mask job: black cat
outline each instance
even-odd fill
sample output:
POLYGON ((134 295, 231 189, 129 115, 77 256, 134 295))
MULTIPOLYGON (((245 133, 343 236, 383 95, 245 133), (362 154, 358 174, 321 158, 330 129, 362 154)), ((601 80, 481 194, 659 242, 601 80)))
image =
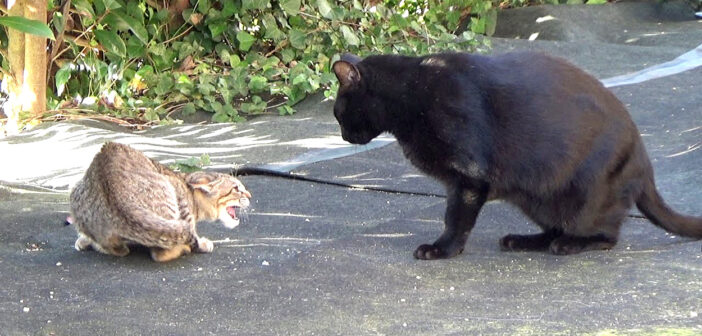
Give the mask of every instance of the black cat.
POLYGON ((612 248, 616 244, 621 224, 633 202, 655 224, 668 231, 684 236, 702 238, 702 219, 677 214, 667 206, 656 191, 652 168, 636 127, 622 103, 596 79, 564 60, 533 52, 518 52, 491 57, 461 53, 448 53, 417 57, 391 55, 371 56, 363 59, 347 54, 332 67, 340 83, 334 114, 340 125, 343 138, 350 143, 365 144, 383 132, 389 132, 396 137, 407 158, 422 171, 442 182, 447 188, 447 206, 444 232, 432 245, 420 245, 413 254, 418 259, 448 258, 460 254, 481 208, 486 201, 500 199, 513 203, 543 229, 543 233, 532 235, 508 235, 499 240, 502 250, 549 250, 554 254, 572 254, 587 250, 612 248))

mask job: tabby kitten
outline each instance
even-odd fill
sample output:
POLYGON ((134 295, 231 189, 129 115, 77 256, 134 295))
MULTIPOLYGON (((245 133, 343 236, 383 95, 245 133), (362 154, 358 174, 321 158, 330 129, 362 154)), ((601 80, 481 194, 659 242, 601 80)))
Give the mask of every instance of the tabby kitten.
POLYGON ((70 195, 72 220, 78 232, 75 248, 82 251, 91 248, 103 253, 124 257, 130 252, 128 245, 139 244, 150 248, 152 259, 161 262, 172 260, 192 251, 206 253, 213 251, 213 242, 203 237, 199 237, 196 231, 196 221, 218 219, 228 228, 236 227, 239 223, 236 213, 236 208, 246 208, 249 204, 250 194, 239 180, 229 175, 219 173, 197 172, 186 174, 175 172, 126 145, 108 142, 95 157, 82 180, 75 186, 70 195))
POLYGON ((463 53, 448 53, 416 57, 390 55, 372 56, 363 59, 346 54, 332 66, 340 84, 334 114, 341 127, 342 138, 351 143, 365 144, 383 132, 395 135, 405 155, 419 169, 441 181, 448 190, 444 232, 433 244, 420 245, 413 254, 418 259, 448 258, 461 253, 481 208, 486 201, 500 199, 516 205, 542 229, 543 233, 532 235, 508 235, 499 240, 503 250, 549 250, 554 254, 571 254, 594 249, 610 249, 616 244, 621 224, 633 203, 656 225, 670 232, 689 237, 702 238, 702 218, 679 215, 665 204, 656 190, 652 167, 637 129, 623 104, 595 78, 561 59, 534 52, 517 52, 490 57, 463 53))

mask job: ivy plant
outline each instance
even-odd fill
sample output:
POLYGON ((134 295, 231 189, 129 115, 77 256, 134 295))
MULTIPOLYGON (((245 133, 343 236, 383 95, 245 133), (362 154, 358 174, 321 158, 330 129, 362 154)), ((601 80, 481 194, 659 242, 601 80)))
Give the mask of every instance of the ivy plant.
POLYGON ((248 116, 265 113, 285 115, 294 113, 296 104, 312 93, 322 90, 327 97, 333 97, 337 83, 329 68, 343 51, 363 55, 383 53, 420 54, 449 50, 476 50, 486 47, 485 40, 476 38, 476 34, 491 34, 495 24, 495 11, 490 0, 366 0, 333 1, 327 0, 237 0, 229 1, 191 0, 188 7, 177 13, 162 4, 174 1, 74 0, 66 2, 71 7, 64 8, 55 0, 49 23, 58 39, 52 43, 52 69, 49 82, 53 85, 49 105, 52 113, 102 115, 138 123, 155 123, 172 122, 176 112, 186 115, 201 111, 210 112, 215 122, 241 121, 248 116))

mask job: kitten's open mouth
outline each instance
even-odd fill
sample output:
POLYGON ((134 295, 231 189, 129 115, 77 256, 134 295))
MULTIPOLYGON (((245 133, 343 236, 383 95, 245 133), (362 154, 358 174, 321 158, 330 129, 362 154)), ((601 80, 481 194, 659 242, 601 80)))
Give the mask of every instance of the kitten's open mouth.
POLYGON ((238 219, 236 211, 241 208, 237 206, 230 206, 226 208, 227 212, 232 219, 238 219))
POLYGON ((233 228, 239 225, 240 220, 238 216, 243 210, 248 207, 249 203, 248 198, 242 198, 237 202, 233 205, 229 205, 223 208, 219 208, 219 218, 223 225, 228 228, 233 228))

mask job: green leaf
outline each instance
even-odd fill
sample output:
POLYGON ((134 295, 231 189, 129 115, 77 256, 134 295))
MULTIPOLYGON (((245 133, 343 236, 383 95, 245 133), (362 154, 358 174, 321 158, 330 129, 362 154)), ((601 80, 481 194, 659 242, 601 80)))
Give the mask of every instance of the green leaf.
POLYGON ((170 13, 167 8, 163 8, 157 12, 152 18, 157 23, 167 23, 170 15, 170 13))
POLYGON ((302 17, 298 15, 299 16, 293 16, 288 19, 288 20, 290 24, 293 28, 304 28, 306 27, 306 23, 302 17))
POLYGON ((297 15, 299 13, 301 5, 301 0, 284 0, 279 3, 280 6, 288 15, 293 16, 297 15))
POLYGON ((603 4, 607 3, 607 0, 589 0, 585 3, 589 5, 594 5, 603 4))
POLYGON ((470 27, 471 31, 472 31, 479 34, 483 34, 485 31, 485 26, 486 21, 484 17, 482 18, 471 17, 471 23, 470 27))
POLYGON ((351 28, 346 25, 341 25, 339 28, 344 38, 348 44, 353 46, 357 46, 360 44, 360 40, 358 38, 351 29, 351 28))
POLYGON ((239 65, 241 61, 238 55, 234 54, 229 56, 229 62, 230 66, 235 67, 239 65))
POLYGON ((301 31, 296 29, 293 29, 289 31, 289 40, 292 47, 299 49, 304 49, 306 45, 306 34, 301 31))
POLYGON ((303 83, 306 83, 308 78, 306 74, 299 74, 293 79, 292 84, 295 85, 299 85, 303 83))
POLYGON ((289 48, 285 48, 280 52, 282 59, 283 63, 287 64, 291 62, 295 57, 295 53, 294 49, 289 48))
POLYGON ((255 37, 244 31, 239 31, 236 36, 236 37, 239 42, 239 48, 243 51, 248 51, 252 45, 256 40, 255 37))
POLYGON ((96 0, 95 3, 101 3, 105 10, 112 10, 117 9, 123 7, 115 0, 96 0))
POLYGON ((103 20, 103 22, 107 24, 111 27, 120 30, 120 31, 129 30, 145 45, 149 42, 148 37, 148 33, 142 22, 137 19, 133 17, 128 15, 121 11, 115 11, 107 14, 103 20))
POLYGON ((144 114, 144 118, 150 121, 156 121, 160 120, 160 119, 159 115, 155 109, 150 108, 146 110, 144 114))
POLYGON ((330 5, 327 1, 328 0, 317 0, 317 6, 320 13, 325 18, 330 20, 334 18, 333 11, 330 5))
POLYGON ((211 103, 211 107, 213 111, 218 112, 225 112, 223 108, 223 106, 220 102, 216 101, 215 101, 211 103))
POLYGON ((95 17, 95 12, 93 9, 93 5, 92 5, 87 1, 89 0, 73 0, 72 2, 71 0, 71 5, 77 9, 80 16, 89 16, 94 19, 95 17))
POLYGON ((194 103, 190 102, 189 101, 182 109, 182 114, 185 115, 191 115, 196 113, 196 108, 194 103))
POLYGON ((108 52, 124 57, 126 56, 126 48, 125 44, 119 36, 115 32, 103 30, 97 30, 94 32, 96 37, 100 43, 108 52))
POLYGON ((71 76, 71 65, 70 63, 65 65, 55 73, 55 82, 57 90, 57 96, 61 96, 64 90, 65 86, 66 83, 70 80, 71 76))
POLYGON ((266 87, 267 83, 267 78, 262 76, 251 76, 250 80, 248 85, 251 92, 255 93, 263 91, 266 87))
POLYGON ((201 170, 203 166, 210 165, 211 161, 208 154, 202 154, 199 158, 193 157, 186 159, 182 159, 178 160, 173 164, 169 165, 169 168, 185 173, 189 173, 201 170))
POLYGON ((155 88, 155 93, 159 95, 166 95, 171 92, 175 84, 173 77, 169 74, 167 73, 163 73, 165 74, 161 75, 155 88))
POLYGON ((1 25, 17 30, 21 32, 39 36, 50 39, 51 40, 55 40, 53 33, 47 24, 41 22, 37 20, 32 20, 19 16, 5 16, 0 18, 0 25, 1 25))
POLYGON ((262 19, 263 26, 265 27, 265 34, 264 38, 272 39, 277 42, 284 40, 286 36, 279 28, 276 20, 274 16, 270 14, 265 14, 262 19))
POLYGON ((248 85, 246 81, 247 77, 247 73, 243 72, 240 75, 232 78, 230 84, 231 89, 241 96, 245 96, 248 95, 248 85))
POLYGON ((127 56, 130 58, 136 58, 141 57, 144 53, 145 49, 145 45, 135 36, 134 35, 129 37, 126 44, 127 52, 127 56))
POLYGON ((242 3, 242 9, 245 10, 256 10, 265 9, 268 4, 269 0, 243 0, 242 3))
POLYGON ((227 103, 223 106, 223 111, 228 115, 231 117, 236 117, 238 114, 238 112, 231 104, 227 103))
POLYGON ((200 13, 205 14, 207 14, 211 6, 209 0, 200 0, 197 2, 197 9, 200 13))
POLYGON ((206 83, 201 83, 197 85, 198 91, 202 94, 208 96, 206 95, 211 95, 216 89, 212 84, 206 83))
POLYGON ((489 10, 485 15, 486 23, 486 29, 485 34, 488 36, 492 36, 494 33, 496 28, 497 18, 497 10, 493 8, 493 9, 489 10))
POLYGON ((220 58, 220 59, 228 61, 230 57, 229 46, 224 43, 220 43, 215 46, 215 51, 220 58))
POLYGON ((295 113, 295 111, 292 107, 287 105, 282 105, 284 106, 279 106, 277 109, 279 113, 281 116, 286 115, 291 115, 295 113))
POLYGON ((227 29, 228 25, 226 21, 219 21, 221 22, 216 22, 208 24, 208 27, 210 30, 212 37, 217 37, 227 29))
POLYGON ((221 11, 221 13, 222 17, 226 19, 229 18, 235 14, 240 10, 238 9, 235 1, 223 1, 223 7, 221 11))
POLYGON ((251 98, 251 102, 242 103, 241 106, 241 110, 246 113, 253 114, 259 113, 263 112, 266 108, 268 104, 264 101, 258 96, 254 96, 251 98))
POLYGON ((53 18, 49 21, 53 24, 54 29, 57 31, 64 31, 66 22, 66 20, 61 12, 56 12, 53 14, 53 18))
POLYGON ((229 117, 226 113, 222 112, 216 112, 212 117, 212 121, 215 122, 222 123, 229 122, 229 117))

